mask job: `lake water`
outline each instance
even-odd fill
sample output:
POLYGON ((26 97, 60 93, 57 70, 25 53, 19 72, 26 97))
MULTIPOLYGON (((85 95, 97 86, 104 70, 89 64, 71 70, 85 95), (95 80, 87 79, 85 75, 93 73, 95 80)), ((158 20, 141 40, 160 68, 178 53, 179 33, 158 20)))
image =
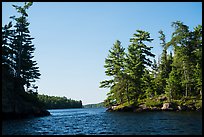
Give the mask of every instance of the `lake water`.
POLYGON ((79 135, 83 134, 88 135, 150 135, 171 135, 175 134, 184 135, 202 135, 202 112, 142 112, 138 113, 128 112, 106 112, 104 108, 83 108, 81 109, 67 109, 49 110, 52 116, 33 118, 29 118, 21 120, 10 120, 2 122, 2 134, 5 135, 79 135))

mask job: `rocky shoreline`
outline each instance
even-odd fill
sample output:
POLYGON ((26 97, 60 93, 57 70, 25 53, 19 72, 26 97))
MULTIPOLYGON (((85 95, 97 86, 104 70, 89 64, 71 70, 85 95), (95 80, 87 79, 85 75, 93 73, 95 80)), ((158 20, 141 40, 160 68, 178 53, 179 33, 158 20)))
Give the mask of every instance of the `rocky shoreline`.
POLYGON ((106 111, 111 112, 115 112, 113 111, 118 112, 143 112, 147 111, 145 112, 154 111, 202 111, 202 108, 198 108, 198 109, 193 106, 194 107, 190 106, 191 107, 187 106, 183 106, 171 107, 174 106, 170 103, 166 103, 162 105, 164 106, 160 108, 161 107, 146 107, 145 105, 141 105, 137 107, 135 106, 126 106, 118 108, 116 107, 118 106, 113 106, 108 108, 106 111))
POLYGON ((50 114, 50 112, 46 110, 39 110, 41 111, 31 112, 24 112, 20 113, 12 112, 2 112, 2 118, 3 120, 18 119, 29 118, 34 117, 38 117, 49 116, 50 114))
POLYGON ((2 111, 1 115, 3 120, 12 119, 19 119, 28 117, 32 117, 49 116, 50 114, 50 112, 43 108, 43 107, 38 101, 35 95, 34 94, 30 94, 26 92, 23 86, 17 78, 14 78, 9 75, 6 73, 2 73, 2 111))
POLYGON ((176 104, 176 101, 170 102, 167 101, 167 97, 163 96, 162 98, 160 95, 160 97, 152 99, 152 101, 156 102, 160 102, 155 105, 147 105, 147 102, 144 101, 137 105, 117 105, 108 107, 106 111, 111 112, 138 112, 161 111, 202 111, 202 99, 200 99, 201 101, 201 105, 197 105, 196 102, 198 100, 194 99, 188 99, 180 100, 179 104, 178 101, 176 104))

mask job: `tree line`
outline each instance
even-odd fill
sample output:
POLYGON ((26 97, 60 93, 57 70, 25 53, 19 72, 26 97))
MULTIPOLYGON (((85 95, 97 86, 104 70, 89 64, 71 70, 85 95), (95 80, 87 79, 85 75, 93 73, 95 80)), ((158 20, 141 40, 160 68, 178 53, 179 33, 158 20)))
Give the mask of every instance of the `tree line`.
POLYGON ((150 36, 150 33, 142 30, 137 30, 130 39, 130 46, 129 44, 126 53, 124 48, 119 40, 114 43, 112 48, 109 51, 107 58, 105 58, 105 74, 110 77, 108 80, 104 80, 100 82, 100 88, 108 88, 110 89, 104 102, 106 106, 110 106, 123 104, 130 105, 137 105, 141 99, 154 97, 160 95, 167 95, 169 103, 170 101, 192 96, 202 98, 202 25, 198 25, 191 31, 187 25, 180 21, 172 22, 172 27, 175 29, 169 42, 166 41, 166 37, 163 31, 161 29, 158 33, 160 34, 159 38, 161 42, 159 46, 163 48, 162 54, 158 61, 155 60, 155 56, 150 50, 154 47, 150 46, 150 45, 153 40, 150 36), (167 50, 170 46, 174 49, 168 55, 167 50))
POLYGON ((83 108, 99 108, 104 107, 104 104, 105 103, 101 102, 96 104, 91 104, 83 105, 83 108))
POLYGON ((74 108, 82 108, 82 102, 81 100, 77 101, 76 100, 68 99, 65 97, 52 96, 44 95, 39 95, 38 93, 38 98, 41 104, 43 104, 44 108, 49 109, 59 109, 74 108))

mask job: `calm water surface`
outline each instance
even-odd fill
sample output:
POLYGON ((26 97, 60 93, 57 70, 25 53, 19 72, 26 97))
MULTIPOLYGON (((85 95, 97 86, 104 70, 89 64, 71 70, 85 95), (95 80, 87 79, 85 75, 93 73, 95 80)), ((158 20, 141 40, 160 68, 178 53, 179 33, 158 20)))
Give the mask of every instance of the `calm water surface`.
POLYGON ((138 113, 124 112, 106 112, 104 108, 83 108, 81 109, 66 109, 50 110, 51 116, 36 118, 30 118, 22 120, 15 120, 3 121, 2 126, 2 134, 5 135, 71 135, 81 134, 90 135, 107 135, 111 134, 118 135, 116 134, 123 135, 160 135, 158 134, 165 135, 179 134, 184 135, 202 135, 202 112, 142 112, 138 113))

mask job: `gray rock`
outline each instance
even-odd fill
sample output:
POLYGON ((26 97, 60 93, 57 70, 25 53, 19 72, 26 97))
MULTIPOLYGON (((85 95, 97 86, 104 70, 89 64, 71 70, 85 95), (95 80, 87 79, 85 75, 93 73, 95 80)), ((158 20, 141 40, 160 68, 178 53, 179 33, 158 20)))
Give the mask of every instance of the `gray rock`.
POLYGON ((163 110, 175 110, 170 106, 172 106, 171 103, 164 103, 162 108, 160 109, 163 110))
POLYGON ((168 109, 170 105, 170 103, 164 103, 162 108, 160 109, 164 110, 168 109))
POLYGON ((140 107, 139 108, 143 109, 147 109, 147 108, 146 104, 142 104, 138 106, 140 107))

